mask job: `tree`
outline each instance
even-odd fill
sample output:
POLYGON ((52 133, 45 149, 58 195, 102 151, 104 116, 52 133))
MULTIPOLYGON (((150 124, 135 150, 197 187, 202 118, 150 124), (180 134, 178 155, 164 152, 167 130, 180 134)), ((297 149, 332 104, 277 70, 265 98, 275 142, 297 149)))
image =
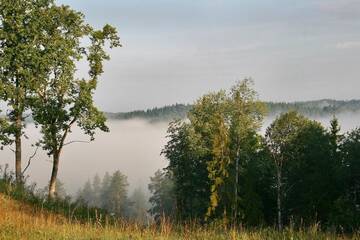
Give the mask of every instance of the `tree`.
POLYGON ((245 190, 244 184, 246 178, 245 173, 252 154, 255 155, 259 147, 260 137, 257 133, 260 128, 264 115, 265 109, 263 104, 257 99, 257 94, 252 88, 252 81, 246 79, 233 87, 229 93, 223 91, 207 94, 198 100, 188 114, 188 122, 176 121, 170 124, 168 131, 169 140, 163 151, 164 154, 169 161, 168 171, 174 182, 174 189, 176 198, 177 210, 182 220, 189 218, 207 219, 220 217, 237 222, 237 218, 241 216, 243 218, 246 206, 241 203, 241 198, 248 194, 254 194, 253 188, 245 190), (244 183, 239 182, 243 179, 244 183))
POLYGON ((39 143, 42 147, 53 159, 53 166, 51 176, 49 183, 49 198, 52 199, 56 190, 56 181, 58 173, 61 154, 64 147, 70 143, 65 142, 75 124, 82 129, 85 134, 90 136, 90 141, 94 140, 95 130, 99 129, 103 131, 108 131, 105 121, 105 116, 95 106, 93 100, 93 95, 97 85, 99 76, 103 73, 103 61, 110 59, 104 49, 106 43, 109 42, 111 48, 120 46, 119 39, 115 29, 109 25, 105 25, 102 30, 95 30, 90 26, 84 22, 84 15, 66 6, 57 6, 54 4, 45 5, 45 10, 48 17, 41 20, 47 22, 45 30, 49 36, 47 43, 44 47, 45 56, 48 62, 47 69, 47 74, 40 79, 36 93, 31 99, 31 107, 36 126, 41 127, 42 138, 39 143), (76 79, 76 61, 86 61, 89 65, 88 79, 76 79), (85 40, 88 40, 89 45, 84 45, 85 40))
POLYGON ((154 176, 150 178, 150 182, 148 188, 151 194, 152 194, 149 200, 151 206, 148 212, 154 217, 155 221, 159 223, 162 217, 173 218, 175 215, 176 203, 175 205, 176 200, 174 194, 174 186, 172 181, 169 176, 165 171, 157 170, 154 175, 154 176))
POLYGON ((132 219, 138 223, 142 224, 146 224, 148 220, 147 209, 147 200, 144 191, 139 187, 137 188, 135 188, 135 189, 129 198, 130 208, 130 212, 129 214, 131 219, 132 219))
POLYGON ((104 200, 104 205, 105 209, 119 217, 127 217, 128 212, 128 208, 127 208, 129 203, 127 195, 127 188, 128 186, 127 177, 120 172, 121 171, 117 171, 112 175, 110 184, 108 189, 107 190, 103 200, 104 200))
POLYGON ((92 184, 93 194, 94 192, 93 201, 93 205, 97 207, 101 207, 101 191, 102 193, 101 184, 101 180, 98 174, 97 173, 94 177, 92 184))
POLYGON ((48 44, 51 38, 51 34, 47 31, 49 19, 53 17, 52 12, 53 0, 30 0, 26 1, 20 0, 0 0, 0 67, 0 99, 7 103, 8 110, 6 116, 6 121, 8 121, 8 125, 1 133, 6 135, 7 139, 3 144, 10 144, 15 143, 15 172, 17 183, 22 183, 22 169, 21 165, 22 155, 22 140, 24 125, 25 113, 29 108, 29 98, 33 95, 37 88, 39 79, 48 74, 49 61, 53 52, 48 44))
POLYGON ((339 153, 340 152, 339 147, 343 139, 343 135, 341 133, 340 135, 341 128, 339 124, 338 120, 334 115, 330 122, 330 127, 329 131, 331 144, 332 146, 332 156, 334 159, 338 159, 340 158, 339 153))
POLYGON ((247 166, 247 161, 251 160, 247 156, 251 153, 255 153, 257 150, 259 141, 257 133, 261 128, 263 119, 266 112, 265 105, 258 100, 256 91, 252 87, 253 83, 251 79, 245 79, 244 81, 240 82, 231 89, 229 103, 230 121, 229 132, 231 157, 235 167, 235 172, 234 176, 235 180, 234 203, 234 222, 237 222, 238 215, 239 181, 240 166, 242 161, 243 168, 247 166), (245 158, 241 161, 240 157, 245 158))
POLYGON ((78 198, 79 199, 84 202, 89 206, 94 206, 93 204, 94 192, 90 180, 87 180, 82 189, 79 191, 78 198))
POLYGON ((198 135, 194 130, 192 126, 186 123, 180 121, 176 121, 169 124, 168 135, 169 140, 162 152, 169 161, 169 165, 166 170, 166 176, 171 179, 174 185, 174 195, 176 199, 177 219, 182 221, 185 220, 199 218, 199 219, 203 218, 207 210, 210 190, 208 177, 207 164, 203 147, 198 135))
POLYGON ((341 187, 339 184, 338 172, 341 167, 339 159, 333 157, 333 146, 331 140, 331 136, 321 124, 315 121, 310 121, 300 129, 298 133, 289 145, 288 151, 292 153, 286 167, 286 182, 288 186, 286 194, 286 204, 288 216, 292 216, 294 222, 310 225, 320 221, 324 226, 328 223, 330 214, 335 201, 341 195, 341 187))
POLYGON ((249 79, 246 79, 233 86, 229 94, 223 91, 206 95, 199 99, 190 111, 189 116, 190 121, 199 137, 203 142, 202 146, 207 152, 207 168, 209 179, 211 183, 210 190, 210 202, 207 213, 207 216, 223 214, 228 218, 231 213, 230 217, 235 223, 241 214, 242 209, 238 209, 240 202, 240 185, 239 181, 241 168, 245 166, 250 159, 246 156, 250 151, 254 151, 258 142, 257 131, 260 129, 265 112, 265 105, 257 99, 257 94, 252 88, 253 81, 249 79), (234 193, 229 195, 230 190, 234 193))
POLYGON ((288 151, 290 145, 300 130, 309 120, 295 112, 291 110, 291 112, 284 113, 277 117, 271 125, 267 128, 265 136, 265 140, 272 157, 276 171, 276 178, 277 200, 277 224, 280 231, 283 226, 283 220, 282 211, 283 213, 282 202, 284 189, 283 188, 284 183, 283 182, 284 178, 283 174, 283 170, 284 166, 291 156, 291 152, 288 151))
POLYGON ((345 230, 350 230, 352 231, 356 229, 360 226, 360 128, 356 128, 345 135, 343 141, 340 146, 342 156, 343 180, 343 193, 341 198, 339 198, 336 204, 337 210, 338 210, 333 220, 339 225, 344 226, 345 230))
POLYGON ((101 191, 100 196, 101 202, 100 207, 102 208, 106 208, 105 204, 105 200, 107 196, 108 191, 111 183, 111 177, 109 173, 107 171, 103 177, 101 185, 101 191))

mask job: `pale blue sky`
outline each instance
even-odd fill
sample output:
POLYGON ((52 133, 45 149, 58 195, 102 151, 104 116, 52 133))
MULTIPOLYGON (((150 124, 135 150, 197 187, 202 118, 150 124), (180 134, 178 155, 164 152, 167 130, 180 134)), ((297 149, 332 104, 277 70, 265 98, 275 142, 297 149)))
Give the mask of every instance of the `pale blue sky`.
POLYGON ((56 2, 70 5, 74 8, 83 12, 90 23, 98 27, 108 22, 117 27, 124 47, 111 51, 112 59, 107 65, 96 95, 97 104, 105 111, 125 111, 177 103, 190 103, 208 91, 228 88, 238 80, 248 76, 254 78, 260 97, 265 100, 286 101, 328 98, 345 99, 360 98, 360 0, 354 0, 220 0, 156 0, 152 1, 92 0, 62 0, 56 2))

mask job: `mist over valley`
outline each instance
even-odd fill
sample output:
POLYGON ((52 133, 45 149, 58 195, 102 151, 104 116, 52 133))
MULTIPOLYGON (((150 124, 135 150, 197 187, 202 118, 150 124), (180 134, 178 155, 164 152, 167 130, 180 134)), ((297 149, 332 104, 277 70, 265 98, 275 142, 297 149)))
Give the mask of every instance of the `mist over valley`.
MULTIPOLYGON (((93 142, 85 143, 89 140, 76 126, 69 137, 68 142, 75 142, 66 146, 63 155, 63 159, 60 165, 61 170, 59 177, 60 181, 63 182, 67 193, 74 196, 87 180, 91 180, 97 173, 101 177, 107 172, 111 173, 117 170, 119 170, 128 177, 129 185, 129 192, 136 188, 140 187, 146 192, 150 177, 159 169, 167 167, 168 161, 160 154, 168 139, 166 138, 168 125, 171 121, 165 113, 164 119, 157 117, 156 120, 145 115, 141 117, 136 116, 128 119, 116 119, 112 116, 108 116, 109 118, 107 124, 110 128, 110 132, 104 132, 98 131, 93 142)), ((28 183, 35 182, 41 188, 45 187, 48 183, 51 170, 51 158, 48 157, 45 152, 39 149, 35 157, 31 160, 31 164, 28 169, 25 175, 29 175, 28 183)), ((335 116, 339 119, 342 133, 360 126, 360 108, 359 111, 343 111, 335 116)), ((40 135, 39 130, 31 123, 27 123, 26 136, 32 136, 24 140, 24 166, 28 164, 28 159, 35 151, 37 147, 32 146, 38 139, 40 135)), ((0 154, 2 160, 1 165, 8 164, 13 170, 13 152, 6 146, 0 154)), ((327 128, 333 115, 330 114, 317 114, 319 115, 309 117, 320 122, 327 128)), ((264 120, 261 134, 264 134, 266 128, 275 118, 280 113, 271 113, 264 120)), ((186 112, 181 112, 177 117, 186 115, 186 112)))

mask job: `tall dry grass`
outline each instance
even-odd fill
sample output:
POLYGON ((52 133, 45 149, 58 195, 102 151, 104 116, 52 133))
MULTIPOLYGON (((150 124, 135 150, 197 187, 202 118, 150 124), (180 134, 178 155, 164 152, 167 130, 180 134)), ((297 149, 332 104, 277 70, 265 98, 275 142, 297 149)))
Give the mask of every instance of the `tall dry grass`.
POLYGON ((159 226, 153 225, 145 227, 137 224, 121 221, 112 224, 96 223, 81 223, 70 219, 62 215, 51 213, 46 210, 40 209, 34 209, 29 206, 18 201, 12 200, 10 197, 0 194, 0 240, 20 240, 56 240, 60 239, 83 240, 121 240, 129 239, 133 240, 142 239, 156 240, 175 239, 186 239, 205 240, 209 239, 224 240, 233 240, 237 239, 242 240, 284 239, 355 239, 360 239, 360 235, 356 234, 352 236, 339 235, 321 232, 317 226, 309 229, 296 231, 290 228, 280 232, 267 228, 255 230, 229 229, 225 229, 219 226, 204 226, 189 224, 185 224, 181 226, 172 225, 168 220, 164 219, 159 226))

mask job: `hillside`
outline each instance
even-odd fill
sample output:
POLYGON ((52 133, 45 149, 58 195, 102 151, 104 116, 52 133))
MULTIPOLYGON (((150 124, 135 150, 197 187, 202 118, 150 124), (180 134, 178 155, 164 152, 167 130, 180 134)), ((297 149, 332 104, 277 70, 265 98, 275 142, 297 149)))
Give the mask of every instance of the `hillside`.
MULTIPOLYGON (((339 100, 323 99, 323 100, 292 102, 287 103, 285 102, 267 102, 265 103, 268 109, 268 114, 271 116, 291 110, 295 110, 309 117, 324 117, 336 114, 360 112, 360 100, 353 100, 345 101, 339 100)), ((176 104, 158 108, 154 108, 146 110, 140 110, 128 112, 112 113, 106 113, 109 119, 125 120, 132 119, 143 119, 151 121, 170 121, 174 119, 184 119, 188 111, 191 109, 192 105, 187 104, 176 104)))

